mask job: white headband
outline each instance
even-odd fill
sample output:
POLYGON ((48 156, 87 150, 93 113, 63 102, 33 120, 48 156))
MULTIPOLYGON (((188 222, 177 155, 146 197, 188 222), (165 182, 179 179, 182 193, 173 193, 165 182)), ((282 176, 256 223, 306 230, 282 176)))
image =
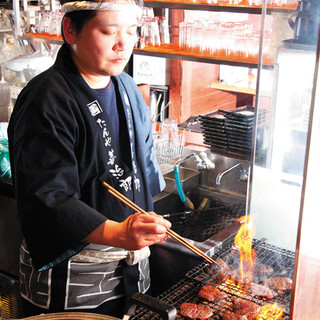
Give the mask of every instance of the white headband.
POLYGON ((74 11, 83 10, 107 10, 116 11, 129 10, 132 12, 136 12, 137 16, 141 17, 142 13, 140 7, 133 3, 125 3, 105 2, 101 2, 81 1, 77 1, 73 2, 68 2, 63 5, 61 9, 63 13, 66 13, 74 11))

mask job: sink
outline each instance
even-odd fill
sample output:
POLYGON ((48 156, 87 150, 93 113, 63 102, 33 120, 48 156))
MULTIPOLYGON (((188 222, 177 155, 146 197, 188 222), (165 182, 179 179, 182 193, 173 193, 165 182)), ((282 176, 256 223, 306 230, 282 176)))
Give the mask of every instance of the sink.
MULTIPOLYGON (((199 208, 201 202, 205 197, 211 200, 212 204, 216 202, 223 202, 224 204, 232 206, 233 205, 239 203, 245 204, 246 200, 245 196, 238 194, 217 191, 200 187, 199 186, 195 188, 186 192, 186 194, 193 203, 196 209, 199 208)), ((168 193, 164 192, 154 197, 154 211, 159 214, 163 215, 172 213, 176 212, 180 212, 185 210, 184 204, 181 201, 179 197, 176 193, 168 193)))
MULTIPOLYGON (((199 180, 200 174, 198 170, 196 170, 189 168, 184 167, 180 167, 180 178, 182 186, 184 190, 188 190, 196 188, 199 184, 199 180)), ((164 178, 166 183, 165 192, 172 193, 177 193, 177 188, 174 173, 172 170, 164 175, 164 178)))

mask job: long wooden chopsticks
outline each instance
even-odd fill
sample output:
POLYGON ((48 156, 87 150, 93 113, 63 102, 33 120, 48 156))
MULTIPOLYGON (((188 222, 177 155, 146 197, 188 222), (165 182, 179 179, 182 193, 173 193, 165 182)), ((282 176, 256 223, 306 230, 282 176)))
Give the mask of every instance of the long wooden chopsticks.
MULTIPOLYGON (((180 243, 191 251, 199 256, 203 257, 207 262, 212 263, 216 263, 213 259, 204 253, 198 248, 190 243, 185 239, 170 229, 168 229, 167 232, 171 237, 180 243)), ((108 188, 108 192, 136 212, 139 212, 144 214, 148 214, 148 213, 118 191, 111 186, 105 182, 103 182, 103 185, 108 188)))

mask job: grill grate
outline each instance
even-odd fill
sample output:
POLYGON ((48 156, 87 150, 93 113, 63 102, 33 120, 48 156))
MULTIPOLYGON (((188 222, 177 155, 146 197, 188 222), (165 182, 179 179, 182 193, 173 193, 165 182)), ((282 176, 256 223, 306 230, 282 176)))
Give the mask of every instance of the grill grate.
POLYGON ((202 242, 223 230, 234 222, 234 220, 245 214, 245 203, 242 201, 231 205, 215 200, 215 201, 212 207, 207 209, 187 211, 164 215, 164 217, 172 223, 171 229, 183 237, 199 242, 202 242))
POLYGON ((20 293, 19 284, 18 280, 12 278, 2 274, 0 274, 0 319, 18 319, 23 317, 22 307, 22 303, 20 293))
MULTIPOLYGON (((231 300, 233 296, 241 296, 241 298, 263 305, 267 303, 277 303, 283 307, 284 313, 282 320, 289 319, 291 292, 285 292, 270 300, 253 296, 243 292, 235 286, 224 284, 219 284, 219 289, 227 292, 227 297, 215 303, 205 301, 198 296, 198 292, 203 285, 208 282, 208 275, 205 270, 209 264, 207 262, 203 262, 187 273, 185 277, 158 297, 158 299, 174 306, 179 310, 180 305, 185 302, 198 303, 206 304, 212 309, 213 313, 211 320, 220 320, 220 313, 230 312, 232 303, 231 300)), ((294 253, 285 249, 282 249, 259 240, 254 239, 252 248, 256 250, 256 263, 268 265, 274 269, 272 277, 283 276, 292 279, 294 266, 294 253)), ((231 269, 237 268, 239 263, 238 253, 234 249, 233 245, 229 245, 218 252, 212 257, 215 259, 220 258, 226 262, 231 269)), ((161 319, 154 312, 140 308, 139 307, 131 319, 161 319)), ((263 280, 263 276, 259 276, 253 279, 253 282, 259 282, 263 280)), ((178 313, 177 319, 187 319, 178 313)))

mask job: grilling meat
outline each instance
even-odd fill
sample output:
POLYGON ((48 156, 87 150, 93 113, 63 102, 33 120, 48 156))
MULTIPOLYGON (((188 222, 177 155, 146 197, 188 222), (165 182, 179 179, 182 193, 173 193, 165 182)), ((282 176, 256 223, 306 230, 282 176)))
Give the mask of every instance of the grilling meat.
POLYGON ((210 285, 209 285, 202 287, 198 295, 204 299, 209 301, 214 302, 219 300, 227 296, 227 294, 221 291, 215 287, 210 285))
POLYGON ((245 300, 240 298, 233 297, 232 299, 233 307, 233 312, 237 314, 245 316, 249 319, 254 319, 256 316, 260 311, 261 307, 255 303, 250 301, 245 300))
POLYGON ((247 320, 247 317, 245 316, 233 313, 224 313, 226 314, 221 314, 221 316, 222 320, 247 320))
POLYGON ((233 270, 231 274, 231 279, 233 279, 235 283, 239 283, 242 282, 244 284, 249 284, 251 283, 252 275, 249 273, 245 273, 244 276, 243 280, 239 271, 239 270, 233 270))
POLYGON ((180 307, 180 314, 183 316, 193 319, 198 319, 202 320, 210 318, 213 314, 212 310, 207 305, 188 303, 182 303, 180 307))
POLYGON ((255 264, 254 266, 253 273, 254 275, 259 276, 270 276, 274 271, 274 269, 273 268, 268 266, 264 264, 255 264))
POLYGON ((260 284, 252 283, 251 284, 249 290, 248 288, 248 293, 252 294, 250 295, 261 297, 270 300, 277 296, 277 293, 272 290, 266 286, 260 284))
POLYGON ((218 283, 224 282, 228 277, 230 275, 231 271, 229 267, 222 259, 218 258, 214 261, 216 261, 216 263, 213 263, 207 266, 206 268, 206 272, 211 276, 212 280, 216 281, 218 283))
POLYGON ((284 277, 275 277, 273 278, 269 278, 264 281, 264 285, 268 286, 269 288, 274 290, 281 291, 291 290, 292 288, 292 281, 290 278, 284 277))

